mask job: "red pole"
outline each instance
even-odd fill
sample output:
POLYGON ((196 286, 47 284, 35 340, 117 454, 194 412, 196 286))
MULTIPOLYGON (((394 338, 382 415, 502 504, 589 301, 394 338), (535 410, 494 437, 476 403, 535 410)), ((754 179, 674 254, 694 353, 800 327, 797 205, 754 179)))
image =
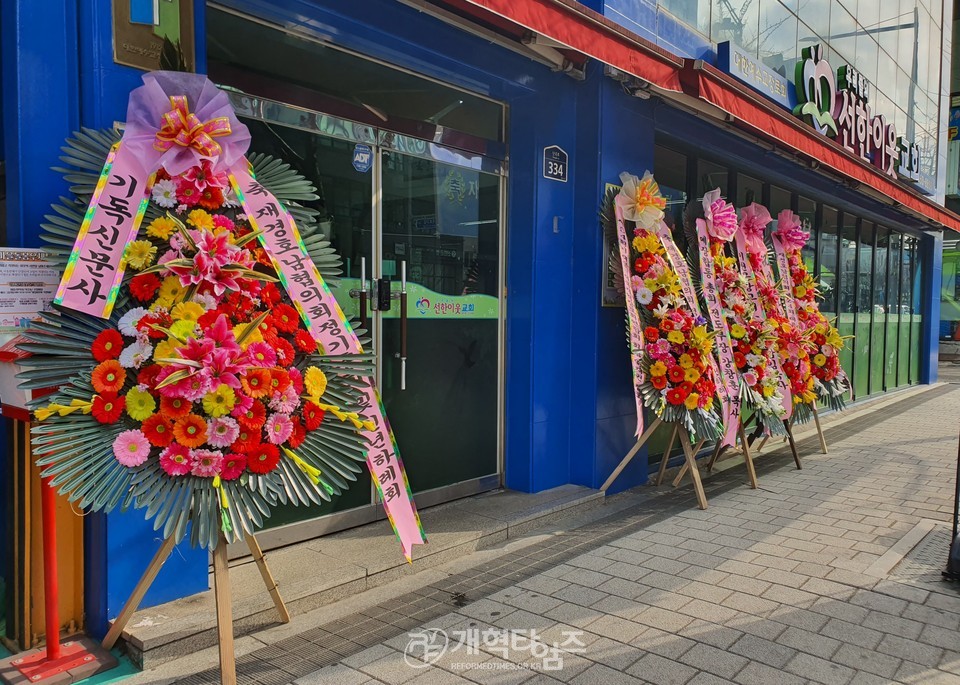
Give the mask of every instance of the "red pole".
POLYGON ((44 576, 47 661, 57 660, 60 656, 59 613, 56 536, 56 495, 49 478, 43 478, 41 488, 44 576))

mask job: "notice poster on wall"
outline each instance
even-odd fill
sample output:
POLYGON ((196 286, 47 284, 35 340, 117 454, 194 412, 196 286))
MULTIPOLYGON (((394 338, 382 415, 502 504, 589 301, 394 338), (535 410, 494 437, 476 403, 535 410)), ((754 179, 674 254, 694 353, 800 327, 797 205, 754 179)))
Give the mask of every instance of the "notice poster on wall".
POLYGON ((56 293, 60 278, 55 266, 45 260, 46 256, 42 250, 18 249, 0 249, 0 343, 7 342, 26 327, 41 312, 49 309, 56 293))

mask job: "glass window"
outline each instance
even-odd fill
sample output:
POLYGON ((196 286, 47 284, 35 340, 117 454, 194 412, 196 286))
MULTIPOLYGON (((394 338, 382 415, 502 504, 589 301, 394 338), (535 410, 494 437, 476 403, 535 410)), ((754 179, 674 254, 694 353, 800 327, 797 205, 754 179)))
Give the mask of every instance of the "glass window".
POLYGON ((659 6, 664 8, 672 15, 684 23, 698 30, 705 35, 709 35, 710 21, 710 0, 658 0, 659 6))
POLYGON ((856 43, 856 53, 854 59, 856 68, 867 78, 870 83, 877 83, 877 69, 879 50, 878 44, 875 38, 869 33, 862 32, 857 34, 856 43))
POLYGON ((783 188, 776 186, 770 186, 770 204, 769 211, 775 220, 780 211, 787 209, 791 209, 791 192, 783 188))
MULTIPOLYGON (((900 12, 899 3, 895 2, 878 2, 880 17, 878 28, 885 29, 875 34, 882 50, 892 57, 891 61, 896 59, 901 32, 898 27, 902 23, 899 16, 900 12)), ((881 52, 881 62, 887 59, 881 52)))
POLYGON ((888 229, 878 226, 876 230, 876 245, 874 255, 874 282, 873 293, 870 350, 870 393, 883 392, 886 364, 885 350, 887 321, 886 314, 886 307, 888 296, 889 263, 888 259, 889 253, 890 233, 888 229))
POLYGON ((797 213, 805 229, 810 232, 810 238, 802 249, 802 258, 809 272, 814 274, 816 262, 815 258, 816 252, 817 233, 816 226, 817 222, 816 215, 816 211, 817 205, 815 201, 804 197, 798 197, 797 213))
POLYGON ((889 267, 886 315, 884 376, 886 389, 896 387, 899 383, 897 378, 899 337, 898 330, 900 318, 899 307, 900 270, 901 258, 900 254, 901 234, 892 230, 889 237, 889 248, 888 261, 889 267))
POLYGON ((912 241, 911 259, 913 266, 911 312, 911 347, 910 370, 910 383, 920 383, 920 365, 922 337, 921 327, 922 323, 923 267, 920 239, 916 238, 912 241))
POLYGON ((901 243, 899 309, 901 316, 901 324, 899 329, 900 347, 900 354, 898 358, 898 384, 903 385, 911 382, 910 371, 910 364, 912 353, 911 335, 912 329, 912 316, 911 307, 913 296, 913 245, 915 238, 904 235, 901 243))
POLYGON ((709 191, 719 187, 722 195, 728 197, 728 172, 727 168, 702 159, 697 161, 698 179, 698 199, 709 191))
POLYGON ((759 2, 729 2, 725 0, 713 0, 711 40, 718 43, 729 40, 739 45, 750 54, 756 55, 759 24, 759 2))
MULTIPOLYGON (((917 14, 919 27, 918 49, 917 60, 917 84, 922 91, 929 90, 929 62, 926 53, 927 50, 933 50, 933 42, 934 35, 940 35, 932 24, 932 20, 926 10, 920 9, 917 14)), ((913 65, 912 62, 913 56, 911 56, 911 69, 913 65)))
MULTIPOLYGON (((853 15, 839 5, 835 5, 830 16, 830 40, 831 48, 841 56, 843 61, 854 61, 855 55, 856 38, 858 29, 853 15)), ((837 63, 834 67, 839 68, 842 64, 837 63)))
POLYGON ((752 203, 762 203, 763 199, 762 195, 763 185, 761 180, 742 174, 738 174, 737 179, 737 196, 736 207, 744 207, 752 203))
MULTIPOLYGON (((847 213, 841 213, 839 229, 840 245, 838 289, 838 329, 841 335, 846 337, 855 335, 858 249, 857 236, 857 217, 847 213)), ((841 364, 850 376, 851 382, 855 382, 859 372, 855 360, 856 356, 854 352, 856 340, 850 339, 841 354, 841 364)))
POLYGON ((794 65, 798 57, 796 36, 797 38, 798 18, 778 2, 774 1, 759 2, 759 23, 758 50, 760 59, 769 67, 792 81, 794 65))
POLYGON ((825 38, 830 35, 830 0, 801 0, 798 14, 801 21, 812 30, 813 33, 825 38))
POLYGON ((684 209, 687 203, 687 156, 669 148, 656 144, 654 155, 654 172, 662 194, 668 200, 664 218, 665 223, 672 229, 678 225, 682 225, 684 209))
POLYGON ((854 381, 854 397, 862 397, 871 393, 870 378, 870 357, 872 328, 871 324, 874 265, 873 263, 875 230, 872 223, 862 222, 858 247, 859 253, 857 268, 858 276, 854 341, 856 374, 854 381))
POLYGON ((838 213, 836 209, 823 205, 821 223, 818 234, 818 257, 817 261, 818 269, 817 277, 822 298, 821 308, 825 312, 837 313, 837 295, 838 223, 838 213))

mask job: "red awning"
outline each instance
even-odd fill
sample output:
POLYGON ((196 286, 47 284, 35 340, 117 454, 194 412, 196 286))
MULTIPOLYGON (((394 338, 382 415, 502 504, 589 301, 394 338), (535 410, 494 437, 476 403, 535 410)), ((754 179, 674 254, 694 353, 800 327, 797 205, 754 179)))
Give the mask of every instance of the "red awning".
POLYGON ((680 73, 684 60, 633 33, 616 23, 572 0, 444 0, 447 5, 471 5, 479 7, 585 55, 645 81, 662 91, 681 92, 680 73))
POLYGON ((939 205, 932 200, 905 187, 885 174, 875 166, 845 150, 840 144, 818 133, 788 112, 715 67, 699 60, 688 60, 683 79, 685 90, 689 95, 696 96, 724 111, 735 119, 735 125, 811 158, 853 180, 865 184, 906 208, 956 231, 960 231, 960 217, 939 205))

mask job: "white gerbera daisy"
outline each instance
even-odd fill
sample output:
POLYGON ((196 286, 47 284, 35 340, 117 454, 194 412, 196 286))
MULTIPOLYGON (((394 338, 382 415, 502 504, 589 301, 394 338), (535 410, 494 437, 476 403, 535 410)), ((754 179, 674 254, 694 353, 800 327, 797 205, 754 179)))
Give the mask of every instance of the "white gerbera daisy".
POLYGON ((169 179, 164 179, 155 183, 152 190, 152 198, 155 203, 161 207, 166 208, 171 208, 175 207, 177 203, 176 194, 176 187, 173 181, 169 179))

